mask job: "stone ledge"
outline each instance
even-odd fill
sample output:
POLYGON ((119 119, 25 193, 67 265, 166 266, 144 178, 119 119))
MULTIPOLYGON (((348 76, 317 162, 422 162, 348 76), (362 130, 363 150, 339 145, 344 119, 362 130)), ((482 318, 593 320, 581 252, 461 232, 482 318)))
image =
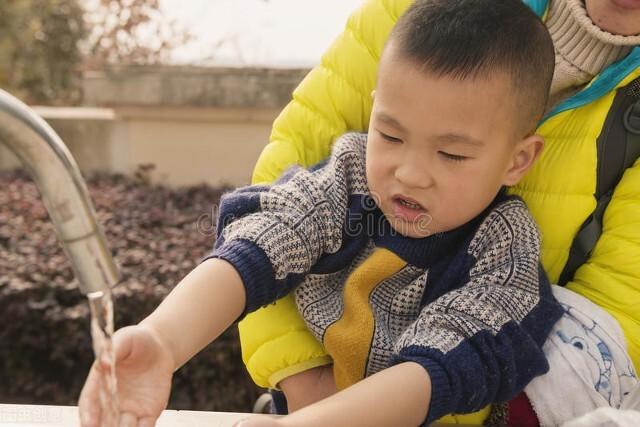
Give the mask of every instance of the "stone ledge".
POLYGON ((270 108, 281 109, 291 100, 291 93, 309 71, 308 69, 231 68, 212 67, 162 66, 116 66, 100 71, 87 71, 83 77, 84 105, 91 106, 134 105, 141 106, 177 106, 231 108, 270 108))
POLYGON ((114 120, 116 117, 114 110, 110 108, 80 107, 62 107, 40 106, 32 106, 31 108, 41 117, 46 120, 94 120, 98 121, 109 120, 114 120))
MULTIPOLYGON (((70 150, 83 173, 92 172, 122 173, 131 176, 136 172, 139 166, 153 164, 155 167, 149 177, 152 182, 175 187, 198 184, 204 182, 216 186, 241 186, 249 183, 253 166, 264 146, 268 142, 272 123, 278 113, 278 109, 169 107, 127 105, 110 108, 60 107, 33 107, 34 111, 43 117, 62 139, 70 150)), ((0 170, 9 170, 22 166, 13 154, 0 143, 0 170)))

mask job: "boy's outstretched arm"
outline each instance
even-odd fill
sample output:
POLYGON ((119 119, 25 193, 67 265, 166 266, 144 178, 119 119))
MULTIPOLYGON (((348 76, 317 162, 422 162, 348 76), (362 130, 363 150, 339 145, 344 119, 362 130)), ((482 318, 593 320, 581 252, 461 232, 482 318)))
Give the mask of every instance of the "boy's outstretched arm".
POLYGON ((427 417, 431 392, 431 382, 427 371, 419 364, 412 362, 404 362, 381 371, 328 398, 279 419, 256 416, 240 422, 236 427, 291 427, 295 426, 316 427, 332 426, 336 427, 417 426, 422 424, 427 417))
MULTIPOLYGON (((274 187, 253 187, 241 189, 222 199, 218 228, 219 234, 213 254, 185 277, 153 313, 138 325, 120 330, 114 336, 119 387, 120 409, 136 420, 155 420, 166 406, 172 373, 243 315, 278 299, 295 287, 323 255, 336 252, 342 246, 344 225, 351 195, 363 197, 367 192, 364 180, 364 136, 350 133, 336 143, 333 156, 325 167, 314 171, 301 170, 274 187)), ((100 382, 104 376, 104 363, 95 363, 88 376, 79 403, 83 426, 100 425, 99 398, 100 382)))
POLYGON ((245 292, 243 283, 236 269, 224 259, 212 258, 203 262, 187 275, 149 316, 140 323, 155 331, 164 344, 171 350, 176 370, 228 328, 241 315, 245 308, 245 292))
MULTIPOLYGON (((179 283, 153 313, 137 325, 120 329, 114 335, 113 342, 115 353, 120 418, 119 425, 153 426, 167 404, 173 372, 219 335, 240 316, 245 306, 245 291, 240 277, 232 265, 221 259, 209 259, 200 264, 179 283)), ((79 410, 82 427, 103 425, 106 415, 101 412, 100 392, 107 374, 107 366, 104 360, 94 362, 79 398, 79 410)))

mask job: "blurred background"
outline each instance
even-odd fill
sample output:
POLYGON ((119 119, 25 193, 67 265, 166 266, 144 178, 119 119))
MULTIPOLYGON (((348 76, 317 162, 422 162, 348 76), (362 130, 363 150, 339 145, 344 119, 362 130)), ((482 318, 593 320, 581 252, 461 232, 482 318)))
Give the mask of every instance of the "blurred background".
MULTIPOLYGON (((221 192, 228 188, 248 184, 257 157, 268 140, 272 122, 289 100, 292 91, 344 27, 348 17, 362 0, 0 0, 0 87, 27 103, 59 133, 80 166, 122 278, 114 290, 116 327, 141 321, 212 246, 215 238, 215 207, 221 192)), ((13 154, 0 143, 0 325, 0 403, 74 404, 93 358, 89 329, 89 311, 33 182, 13 154)), ((176 374, 170 404, 171 409, 249 411, 259 391, 247 376, 241 358, 235 326, 220 340, 206 349, 176 374)))
MULTIPOLYGON (((32 106, 60 133, 83 170, 134 174, 140 165, 154 165, 149 175, 153 182, 171 185, 187 185, 204 182, 214 185, 244 185, 249 181, 253 164, 269 136, 271 123, 290 98, 292 91, 344 27, 349 14, 357 8, 361 0, 157 0, 14 0, 0 3, 0 86, 32 106), (178 143, 181 151, 174 155, 178 143)), ((11 154, 0 147, 0 170, 15 168, 18 164, 11 154)))
POLYGON ((0 2, 0 84, 39 104, 76 104, 82 101, 81 80, 83 71, 99 69, 109 65, 172 65, 299 68, 309 68, 317 63, 322 53, 343 27, 347 17, 362 0, 325 0, 321 2, 309 0, 17 0, 0 2))
POLYGON ((217 65, 285 67, 309 67, 316 64, 333 39, 342 29, 349 14, 355 10, 362 0, 329 0, 321 1, 299 0, 165 0, 160 3, 164 13, 192 35, 191 41, 173 51, 170 57, 172 62, 206 65, 217 65))

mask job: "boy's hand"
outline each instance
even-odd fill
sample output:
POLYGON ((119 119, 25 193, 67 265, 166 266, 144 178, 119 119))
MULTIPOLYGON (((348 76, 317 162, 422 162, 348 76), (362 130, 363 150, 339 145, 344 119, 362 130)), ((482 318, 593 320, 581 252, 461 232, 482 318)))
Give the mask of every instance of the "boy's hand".
MULTIPOLYGON (((114 334, 113 343, 115 351, 118 399, 120 414, 119 425, 153 426, 168 402, 172 376, 175 365, 171 354, 151 328, 143 325, 124 327, 114 334)), ((106 391, 106 379, 109 369, 106 361, 102 360, 94 362, 79 398, 79 410, 82 427, 101 426, 104 419, 99 397, 101 386, 106 391)))
MULTIPOLYGON (((234 266, 225 260, 209 259, 201 263, 176 286, 153 313, 142 321, 139 325, 122 328, 115 333, 113 345, 115 350, 118 404, 120 412, 119 426, 151 427, 167 405, 173 372, 218 336, 243 313, 246 299, 242 280, 234 266), (184 325, 189 325, 189 331, 185 330, 184 325)), ((109 413, 101 408, 100 396, 107 378, 107 364, 103 361, 98 361, 92 366, 80 396, 79 409, 82 427, 100 426, 106 422, 109 413)))

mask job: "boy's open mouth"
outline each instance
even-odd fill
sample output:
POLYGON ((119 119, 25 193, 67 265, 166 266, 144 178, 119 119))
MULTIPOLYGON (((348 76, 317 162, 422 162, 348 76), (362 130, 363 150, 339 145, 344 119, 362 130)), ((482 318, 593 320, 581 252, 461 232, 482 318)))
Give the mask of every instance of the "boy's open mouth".
POLYGON ((394 195, 392 199, 393 208, 392 209, 393 216, 397 219, 409 222, 416 222, 428 211, 423 206, 414 199, 401 195, 394 195))
POLYGON ((395 196, 393 197, 393 201, 402 205, 410 209, 418 210, 420 211, 424 211, 425 209, 416 201, 410 198, 403 196, 398 195, 400 196, 395 196))

